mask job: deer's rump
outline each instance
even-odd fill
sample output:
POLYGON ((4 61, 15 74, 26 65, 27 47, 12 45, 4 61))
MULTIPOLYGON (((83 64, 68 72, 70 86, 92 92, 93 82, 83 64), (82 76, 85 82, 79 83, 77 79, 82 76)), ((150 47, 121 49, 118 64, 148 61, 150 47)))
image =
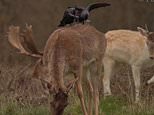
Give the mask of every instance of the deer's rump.
POLYGON ((79 58, 81 54, 82 51, 82 57, 83 59, 88 61, 89 60, 92 58, 98 58, 98 57, 103 55, 106 48, 106 40, 103 33, 100 32, 93 27, 89 25, 85 25, 77 24, 79 25, 70 26, 72 27, 61 28, 53 32, 51 36, 49 38, 47 42, 46 46, 44 50, 44 60, 50 60, 49 56, 49 55, 53 54, 48 52, 50 51, 53 52, 55 48, 55 47, 59 47, 59 50, 61 47, 61 51, 58 52, 63 52, 66 58, 64 59, 68 60, 76 58, 74 57, 79 58))

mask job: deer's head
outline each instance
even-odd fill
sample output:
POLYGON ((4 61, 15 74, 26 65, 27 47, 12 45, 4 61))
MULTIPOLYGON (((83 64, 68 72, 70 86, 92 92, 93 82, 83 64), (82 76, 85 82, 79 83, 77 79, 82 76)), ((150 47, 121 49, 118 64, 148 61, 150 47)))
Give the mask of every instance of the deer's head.
POLYGON ((149 32, 148 29, 144 29, 140 27, 137 28, 141 35, 143 35, 145 37, 147 45, 148 45, 150 56, 151 59, 154 59, 154 32, 149 32))

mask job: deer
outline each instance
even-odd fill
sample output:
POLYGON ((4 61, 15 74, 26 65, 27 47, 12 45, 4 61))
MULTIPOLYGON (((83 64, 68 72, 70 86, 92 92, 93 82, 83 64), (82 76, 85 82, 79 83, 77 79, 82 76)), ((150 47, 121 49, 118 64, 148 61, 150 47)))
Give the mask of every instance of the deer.
POLYGON ((116 62, 124 62, 130 65, 131 67, 133 77, 135 86, 135 103, 139 103, 140 101, 140 72, 142 68, 150 67, 150 66, 154 65, 153 57, 154 51, 154 32, 150 32, 147 30, 140 27, 136 27, 138 31, 127 30, 123 29, 107 31, 109 32, 105 33, 105 36, 107 40, 107 46, 104 57, 103 61, 104 69, 104 77, 102 78, 104 90, 104 97, 109 96, 113 93, 111 93, 110 82, 110 77, 114 75, 114 71, 116 64, 116 62))
POLYGON ((92 26, 88 24, 83 25, 81 24, 77 24, 69 27, 64 27, 56 29, 50 36, 47 41, 45 46, 43 52, 38 51, 35 44, 32 30, 32 26, 26 26, 26 29, 23 31, 20 30, 20 27, 16 26, 9 26, 8 39, 9 43, 18 50, 21 54, 29 56, 37 59, 34 70, 33 75, 34 78, 41 80, 43 84, 47 87, 51 95, 53 95, 53 99, 50 104, 52 111, 52 115, 62 115, 65 109, 68 104, 68 99, 70 90, 74 87, 76 87, 78 96, 80 100, 82 109, 84 115, 92 115, 94 111, 95 115, 99 115, 99 84, 100 80, 99 79, 101 75, 102 65, 103 58, 106 47, 107 42, 104 34, 96 29, 92 26), (89 100, 88 105, 86 105, 82 86, 83 78, 85 77, 88 84, 89 90, 89 100), (68 74, 73 74, 74 78, 71 80, 66 80, 68 74), (84 71, 86 74, 84 77, 84 71), (93 102, 94 104, 94 109, 93 108, 93 102))

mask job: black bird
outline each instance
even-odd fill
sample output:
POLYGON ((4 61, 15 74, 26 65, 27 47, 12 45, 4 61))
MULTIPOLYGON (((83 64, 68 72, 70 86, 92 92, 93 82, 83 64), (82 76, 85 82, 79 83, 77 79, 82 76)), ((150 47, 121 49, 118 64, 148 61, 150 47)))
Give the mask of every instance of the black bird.
POLYGON ((61 20, 59 25, 57 26, 59 27, 64 26, 68 24, 70 24, 77 21, 78 19, 79 21, 79 16, 83 10, 82 8, 74 7, 69 7, 65 10, 64 15, 62 20, 61 20))
POLYGON ((89 16, 91 11, 97 8, 109 6, 111 5, 108 3, 94 3, 89 5, 81 12, 81 13, 79 17, 79 22, 85 23, 83 22, 87 20, 89 16))
POLYGON ((89 5, 85 8, 79 7, 69 7, 65 10, 63 18, 58 26, 60 26, 58 27, 64 26, 68 24, 70 24, 74 22, 82 22, 84 25, 84 21, 85 21, 87 20, 89 16, 91 11, 97 8, 109 6, 111 5, 107 3, 94 3, 89 5))

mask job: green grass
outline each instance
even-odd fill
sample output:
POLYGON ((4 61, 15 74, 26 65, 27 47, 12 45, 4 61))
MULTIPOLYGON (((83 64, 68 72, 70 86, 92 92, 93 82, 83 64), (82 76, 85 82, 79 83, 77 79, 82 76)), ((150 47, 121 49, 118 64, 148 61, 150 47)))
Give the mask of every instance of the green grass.
POLYGON ((49 112, 48 108, 43 106, 34 107, 29 105, 30 106, 26 105, 28 106, 23 105, 25 106, 18 105, 18 104, 14 102, 11 102, 3 105, 1 105, 0 110, 0 115, 50 115, 49 112))
MULTIPOLYGON (((99 115, 154 115, 154 107, 153 105, 147 106, 143 104, 139 105, 131 105, 127 103, 127 101, 120 99, 122 98, 113 97, 109 97, 105 99, 103 99, 101 100, 100 109, 101 107, 100 112, 101 114, 99 115)), ((41 106, 21 105, 20 105, 15 102, 9 102, 5 103, 1 102, 0 105, 0 115, 50 115, 50 114, 49 110, 47 106, 39 105, 41 106)), ((65 114, 63 115, 83 115, 81 110, 80 103, 78 99, 74 99, 74 102, 69 105, 68 106, 65 111, 65 114)))
POLYGON ((101 114, 106 115, 154 115, 154 103, 149 105, 145 104, 147 103, 135 104, 131 104, 127 102, 127 101, 120 98, 114 97, 110 97, 106 98, 107 99, 101 101, 101 105, 100 106, 101 110, 101 114))
POLYGON ((101 100, 100 109, 101 107, 101 113, 104 113, 106 115, 117 115, 115 114, 119 115, 118 113, 120 112, 120 115, 123 113, 122 109, 123 111, 123 108, 126 108, 126 103, 124 103, 125 101, 124 100, 120 100, 120 98, 118 98, 108 97, 108 98, 101 100))

